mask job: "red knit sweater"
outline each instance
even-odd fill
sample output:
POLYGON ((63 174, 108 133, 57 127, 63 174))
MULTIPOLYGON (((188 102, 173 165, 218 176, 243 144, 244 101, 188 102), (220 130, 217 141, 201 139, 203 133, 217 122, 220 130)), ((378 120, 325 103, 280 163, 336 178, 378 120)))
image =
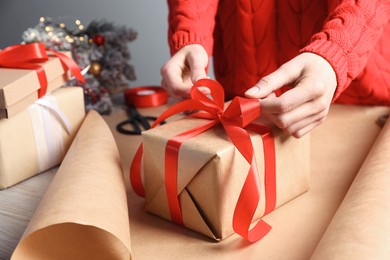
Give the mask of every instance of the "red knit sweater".
POLYGON ((228 99, 236 95, 242 96, 247 89, 257 83, 260 78, 272 72, 282 64, 301 52, 312 52, 325 58, 332 66, 336 73, 338 86, 335 95, 335 100, 340 103, 374 105, 390 105, 390 25, 390 0, 364 0, 360 1, 344 0, 235 0, 206 0, 168 0, 169 8, 169 45, 173 54, 185 45, 196 43, 203 45, 214 61, 214 70, 216 78, 224 86, 228 99))

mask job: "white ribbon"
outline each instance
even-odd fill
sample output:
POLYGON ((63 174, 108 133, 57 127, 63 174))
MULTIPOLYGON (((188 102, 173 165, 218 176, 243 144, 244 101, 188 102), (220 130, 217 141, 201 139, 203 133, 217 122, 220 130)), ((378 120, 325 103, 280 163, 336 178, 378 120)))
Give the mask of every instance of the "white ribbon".
POLYGON ((56 98, 52 95, 48 94, 38 100, 29 106, 28 110, 32 123, 36 146, 39 170, 41 172, 55 166, 60 163, 64 156, 66 151, 65 150, 63 136, 63 130, 70 136, 71 128, 71 124, 67 117, 60 109, 57 103, 56 98))

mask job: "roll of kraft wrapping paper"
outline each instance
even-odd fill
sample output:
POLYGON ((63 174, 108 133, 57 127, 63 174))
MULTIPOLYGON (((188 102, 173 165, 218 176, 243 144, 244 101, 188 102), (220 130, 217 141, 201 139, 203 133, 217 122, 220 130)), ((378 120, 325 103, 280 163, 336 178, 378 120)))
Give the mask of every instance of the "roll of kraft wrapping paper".
POLYGON ((375 142, 351 186, 346 196, 336 214, 316 249, 313 255, 312 259, 327 259, 348 260, 352 259, 356 260, 365 259, 390 259, 390 149, 390 120, 388 120, 375 142))
POLYGON ((42 260, 46 259, 67 260, 79 260, 92 259, 96 260, 119 259, 131 259, 130 231, 125 184, 118 150, 114 139, 109 128, 102 117, 96 111, 89 111, 66 156, 30 222, 11 259, 17 259, 42 260))
POLYGON ((162 105, 166 103, 168 99, 168 92, 161 87, 157 86, 142 86, 129 89, 124 92, 125 101, 128 106, 133 106, 141 108, 146 107, 151 107, 158 106, 162 105))

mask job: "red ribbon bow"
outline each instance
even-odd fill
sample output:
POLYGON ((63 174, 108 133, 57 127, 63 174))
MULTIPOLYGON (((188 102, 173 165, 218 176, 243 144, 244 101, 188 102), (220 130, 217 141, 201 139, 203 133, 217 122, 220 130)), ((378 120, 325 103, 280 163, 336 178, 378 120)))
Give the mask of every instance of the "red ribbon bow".
MULTIPOLYGON (((233 229, 243 237, 252 242, 258 241, 270 231, 271 227, 262 220, 258 221, 254 227, 250 228, 260 197, 260 181, 258 177, 252 142, 246 129, 257 132, 262 136, 265 166, 265 179, 264 183, 266 200, 265 215, 275 209, 276 201, 275 149, 271 130, 265 126, 255 125, 251 122, 260 116, 260 102, 256 99, 247 99, 239 97, 234 98, 224 111, 224 95, 222 86, 216 81, 208 79, 201 79, 195 83, 191 91, 191 99, 183 101, 171 107, 161 114, 151 127, 157 126, 160 122, 173 115, 185 111, 200 110, 192 116, 211 120, 205 124, 186 131, 175 136, 169 140, 166 146, 165 163, 165 183, 172 222, 183 225, 182 214, 177 192, 178 155, 181 144, 187 140, 209 129, 219 123, 222 124, 231 141, 249 163, 250 168, 235 208, 233 219, 233 229), (198 86, 207 86, 211 92, 211 99, 198 90, 198 86)), ((142 154, 142 143, 133 160, 130 170, 130 178, 133 189, 140 196, 145 197, 145 191, 141 180, 140 165, 142 154)))
MULTIPOLYGON (((32 43, 30 44, 21 44, 10 46, 0 51, 0 67, 6 68, 25 69, 35 70, 37 74, 40 84, 40 88, 38 91, 38 97, 40 98, 46 94, 48 84, 46 74, 43 68, 39 63, 45 62, 49 59, 47 52, 43 43, 32 43)), ((51 50, 48 50, 55 56, 60 59, 62 64, 66 70, 69 69, 74 76, 81 82, 84 83, 85 81, 84 77, 83 77, 77 64, 69 57, 62 53, 51 50)))

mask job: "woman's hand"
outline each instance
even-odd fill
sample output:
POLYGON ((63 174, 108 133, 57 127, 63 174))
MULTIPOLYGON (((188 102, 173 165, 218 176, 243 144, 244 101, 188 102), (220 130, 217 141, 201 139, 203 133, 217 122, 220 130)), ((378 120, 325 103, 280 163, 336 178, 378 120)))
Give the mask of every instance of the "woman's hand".
MULTIPOLYGON (((161 75, 162 77, 161 86, 168 91, 171 96, 182 98, 189 98, 191 88, 196 81, 203 78, 207 78, 206 69, 209 59, 206 51, 200 44, 192 44, 184 47, 175 54, 165 63, 161 69, 161 75)), ((198 88, 206 94, 210 93, 208 88, 198 88)))
POLYGON ((302 53, 283 65, 274 72, 263 78, 253 87, 246 91, 245 95, 249 98, 256 98, 261 99, 261 108, 263 113, 276 125, 286 133, 298 138, 303 136, 325 120, 337 86, 336 74, 330 64, 322 57, 312 53, 302 53), (294 87, 278 97, 273 92, 278 89, 286 85, 290 85, 294 87))

